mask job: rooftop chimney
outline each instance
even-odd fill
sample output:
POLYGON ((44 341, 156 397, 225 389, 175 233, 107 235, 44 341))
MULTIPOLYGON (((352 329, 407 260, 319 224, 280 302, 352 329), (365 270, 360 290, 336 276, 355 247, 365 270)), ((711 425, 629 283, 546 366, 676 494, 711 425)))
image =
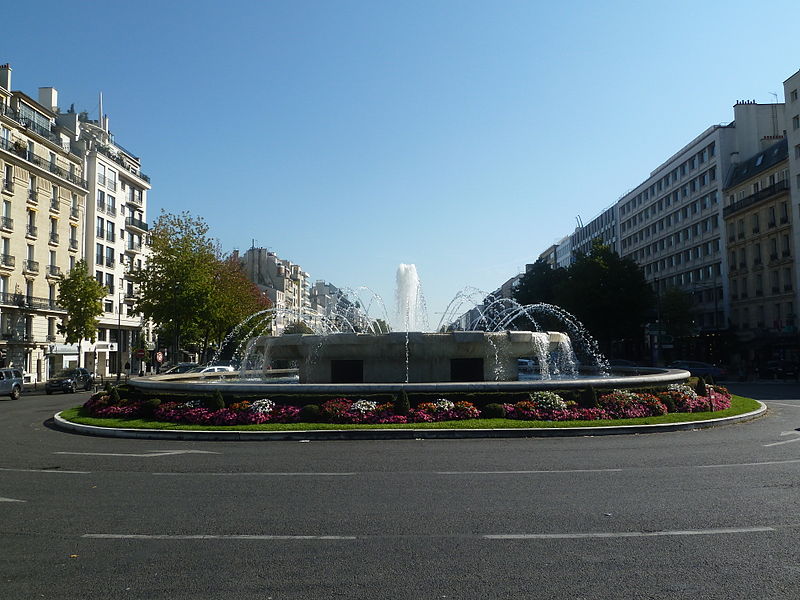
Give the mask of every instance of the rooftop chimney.
POLYGON ((10 64, 6 63, 7 64, 0 65, 0 87, 4 88, 5 90, 10 91, 11 89, 11 72, 12 70, 10 64))
POLYGON ((58 105, 58 93, 56 89, 52 87, 40 87, 38 90, 39 94, 38 98, 39 104, 52 111, 57 113, 58 105))

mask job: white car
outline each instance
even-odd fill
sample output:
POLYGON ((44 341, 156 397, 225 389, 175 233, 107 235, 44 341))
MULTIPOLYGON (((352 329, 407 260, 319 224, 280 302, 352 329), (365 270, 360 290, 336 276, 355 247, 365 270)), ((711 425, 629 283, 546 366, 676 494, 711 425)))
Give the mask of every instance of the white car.
POLYGON ((229 372, 233 372, 234 370, 233 366, 221 365, 217 365, 215 366, 210 366, 194 369, 189 372, 196 373, 208 373, 229 372))

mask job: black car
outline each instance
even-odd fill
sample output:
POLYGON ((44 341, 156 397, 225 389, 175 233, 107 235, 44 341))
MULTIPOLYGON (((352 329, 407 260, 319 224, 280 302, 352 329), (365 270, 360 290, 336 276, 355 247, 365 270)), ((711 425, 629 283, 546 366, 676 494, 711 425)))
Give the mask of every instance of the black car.
POLYGON ((61 371, 46 381, 45 388, 46 394, 51 394, 56 391, 61 391, 65 393, 72 393, 79 389, 90 390, 93 382, 92 374, 84 368, 74 368, 61 371))

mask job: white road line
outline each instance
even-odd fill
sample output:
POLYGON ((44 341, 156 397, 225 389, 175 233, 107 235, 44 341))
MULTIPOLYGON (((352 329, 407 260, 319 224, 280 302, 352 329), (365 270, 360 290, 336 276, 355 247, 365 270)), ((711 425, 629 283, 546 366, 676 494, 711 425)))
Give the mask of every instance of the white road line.
POLYGON ((325 477, 334 476, 353 476, 358 473, 352 472, 204 472, 200 473, 186 472, 157 472, 151 474, 157 476, 222 476, 226 477, 235 476, 306 476, 312 477, 317 476, 325 477))
POLYGON ((152 450, 145 453, 104 453, 82 452, 76 452, 66 451, 54 452, 54 454, 63 455, 101 456, 124 457, 155 457, 175 455, 194 454, 220 454, 216 452, 197 450, 152 450))
POLYGON ((780 436, 783 437, 791 435, 798 436, 791 439, 786 440, 778 442, 768 443, 770 444, 764 444, 764 447, 767 447, 779 445, 796 442, 800 441, 800 432, 793 430, 791 431, 785 431, 781 432, 780 436))
POLYGON ((778 402, 770 401, 766 401, 771 405, 773 404, 781 406, 791 407, 796 408, 800 408, 800 403, 796 404, 790 404, 778 402))
POLYGON ((357 536, 313 535, 208 535, 202 534, 198 535, 134 534, 91 534, 83 534, 81 538, 94 539, 133 540, 355 540, 357 536))
POLYGON ((622 472, 623 469, 616 468, 614 469, 586 469, 564 470, 521 470, 499 471, 445 471, 435 472, 435 474, 442 475, 484 475, 507 474, 553 474, 576 473, 594 473, 617 472, 622 472))
POLYGON ((719 535, 766 532, 776 531, 771 527, 751 527, 747 528, 726 528, 691 530, 656 531, 652 532, 643 531, 639 532, 598 532, 576 533, 534 534, 515 534, 483 535, 484 539, 516 540, 529 539, 578 539, 601 538, 620 538, 643 537, 709 535, 719 535))
POLYGON ((25 500, 17 499, 2 497, 0 497, 0 502, 16 502, 21 503, 28 502, 25 500))
POLYGON ((790 460, 770 461, 747 463, 723 464, 702 465, 698 465, 694 468, 727 468, 740 467, 759 466, 785 464, 800 463, 800 459, 788 459, 790 460))
POLYGON ((26 469, 4 468, 0 468, 0 471, 13 472, 47 473, 77 474, 89 474, 92 472, 86 471, 74 471, 70 470, 50 469, 26 469))

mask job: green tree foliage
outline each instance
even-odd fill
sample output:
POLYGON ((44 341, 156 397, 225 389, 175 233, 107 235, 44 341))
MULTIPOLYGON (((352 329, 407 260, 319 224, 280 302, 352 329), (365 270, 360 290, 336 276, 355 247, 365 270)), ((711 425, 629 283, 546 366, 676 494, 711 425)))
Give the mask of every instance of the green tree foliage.
POLYGON ((200 331, 200 323, 203 316, 208 314, 208 306, 212 293, 215 255, 212 241, 208 236, 208 225, 200 218, 195 218, 185 212, 180 215, 173 215, 162 211, 150 231, 150 255, 146 269, 131 273, 129 277, 138 285, 138 296, 135 302, 135 310, 162 327, 167 326, 173 335, 173 356, 178 356, 182 336, 200 331))
POLYGON ((63 319, 60 329, 61 333, 65 334, 67 343, 78 343, 79 366, 82 355, 81 345, 84 338, 94 342, 97 333, 98 317, 103 313, 102 299, 107 295, 108 290, 89 274, 86 262, 81 259, 60 283, 57 300, 58 305, 66 310, 67 314, 63 319))
POLYGON ((632 259, 623 259, 598 239, 589 254, 578 256, 574 264, 565 269, 550 270, 545 263, 537 262, 532 270, 522 277, 514 299, 523 304, 542 302, 555 304, 575 315, 601 344, 606 345, 615 339, 640 337, 642 326, 645 322, 648 314, 655 306, 654 295, 639 266, 632 259))
POLYGON ((268 297, 258 289, 256 285, 247 278, 241 263, 236 256, 227 256, 213 261, 212 286, 213 292, 206 305, 206 312, 202 316, 203 339, 204 355, 210 342, 219 346, 230 331, 248 316, 269 308, 271 304, 268 297))
POLYGON ((292 334, 313 334, 313 331, 309 325, 302 321, 293 321, 284 328, 283 335, 292 334))
POLYGON ((690 335, 693 325, 693 314, 692 312, 693 304, 691 295, 687 292, 673 287, 666 290, 661 294, 658 300, 660 319, 669 335, 677 337, 690 335))

